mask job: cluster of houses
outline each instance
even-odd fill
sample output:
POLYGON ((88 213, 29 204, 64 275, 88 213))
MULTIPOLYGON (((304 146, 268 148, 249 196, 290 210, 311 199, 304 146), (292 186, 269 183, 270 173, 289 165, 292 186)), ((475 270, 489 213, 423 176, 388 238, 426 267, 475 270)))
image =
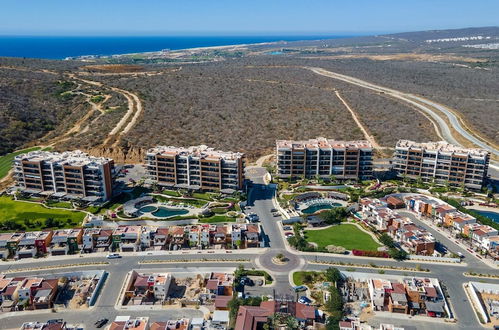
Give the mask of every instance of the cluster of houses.
MULTIPOLYGON (((257 329, 265 329, 265 325, 269 323, 270 318, 277 313, 295 318, 300 329, 316 329, 316 321, 322 321, 316 308, 312 306, 293 301, 283 300, 271 300, 267 301, 262 301, 259 306, 240 306, 237 313, 235 325, 235 330, 257 329)), ((282 329, 286 328, 284 324, 282 329)))
MULTIPOLYGON (((139 273, 136 271, 131 271, 126 290, 123 297, 123 305, 164 305, 169 300, 173 298, 178 298, 185 302, 190 299, 195 304, 208 302, 214 305, 212 319, 210 323, 217 328, 224 328, 228 325, 229 319, 228 302, 233 299, 233 286, 235 278, 233 274, 218 272, 212 272, 205 275, 198 275, 183 292, 182 296, 177 295, 177 289, 180 279, 174 279, 171 273, 139 273), (192 291, 195 294, 188 296, 187 293, 192 291)), ((182 325, 189 326, 189 320, 182 320, 182 325)))
POLYGON ((58 291, 58 279, 45 279, 41 277, 16 277, 8 278, 4 275, 0 275, 0 309, 5 312, 24 310, 36 310, 52 308, 54 300, 58 291))
POLYGON ((408 218, 400 215, 395 209, 406 206, 404 202, 398 198, 390 196, 383 199, 377 199, 363 198, 360 202, 363 220, 380 232, 388 234, 405 249, 414 254, 432 256, 435 252, 435 247, 436 241, 432 234, 422 227, 415 224, 408 218))
POLYGON ((47 255, 65 255, 72 254, 82 251, 86 253, 111 251, 128 252, 151 250, 176 250, 184 248, 249 248, 261 246, 261 230, 259 224, 229 224, 225 225, 209 224, 198 224, 200 225, 160 227, 138 226, 119 226, 115 228, 81 228, 8 233, 0 233, 0 258, 5 259, 12 258, 19 259, 47 255))
POLYGON ((373 312, 380 311, 416 315, 426 315, 432 317, 445 317, 450 315, 444 297, 437 279, 412 277, 406 278, 401 282, 384 279, 368 279, 368 288, 373 312))
POLYGON ((477 222, 476 218, 468 214, 459 211, 452 206, 440 200, 422 195, 410 195, 405 198, 407 208, 417 213, 419 216, 428 218, 438 224, 448 228, 457 234, 461 234, 469 238, 472 245, 484 252, 496 258, 499 258, 499 234, 497 230, 490 226, 481 224, 477 222))

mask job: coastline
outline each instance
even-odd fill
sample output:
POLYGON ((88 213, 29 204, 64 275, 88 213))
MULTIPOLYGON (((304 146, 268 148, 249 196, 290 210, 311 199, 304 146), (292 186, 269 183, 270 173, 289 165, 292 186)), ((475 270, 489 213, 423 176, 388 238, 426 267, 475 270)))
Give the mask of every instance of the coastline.
POLYGON ((170 54, 190 52, 194 53, 202 51, 211 50, 230 49, 245 48, 249 46, 253 46, 270 45, 282 43, 288 43, 285 41, 276 41, 274 42, 251 43, 239 44, 224 45, 216 46, 210 46, 196 47, 168 50, 165 54, 165 51, 163 50, 144 52, 127 53, 106 55, 82 55, 75 57, 71 57, 72 59, 93 57, 104 58, 114 57, 143 55, 144 56, 151 55, 170 54))
POLYGON ((331 39, 342 38, 335 36, 324 36, 324 39, 320 38, 306 39, 308 38, 293 40, 284 40, 248 43, 235 44, 212 46, 206 46, 182 48, 169 50, 164 49, 162 50, 140 52, 124 53, 119 53, 107 55, 92 54, 66 57, 62 60, 77 60, 100 59, 104 59, 116 57, 139 56, 168 56, 175 57, 194 54, 199 52, 208 51, 229 49, 234 50, 257 46, 270 46, 274 45, 276 46, 280 44, 285 45, 290 42, 311 41, 317 41, 331 39))

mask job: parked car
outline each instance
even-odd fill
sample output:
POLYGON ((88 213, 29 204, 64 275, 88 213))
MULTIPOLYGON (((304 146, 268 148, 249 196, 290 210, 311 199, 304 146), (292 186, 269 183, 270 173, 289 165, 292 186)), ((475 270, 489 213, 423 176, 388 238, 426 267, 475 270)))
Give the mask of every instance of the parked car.
POLYGON ((254 213, 250 213, 247 217, 248 221, 251 222, 257 222, 259 221, 259 217, 258 215, 254 213))
POLYGON ((285 226, 284 225, 283 230, 292 230, 292 227, 290 226, 285 226))
POLYGON ((274 208, 273 207, 270 211, 273 213, 278 212, 278 210, 274 208))
POLYGON ((113 259, 122 258, 120 257, 122 256, 117 253, 111 253, 107 255, 106 258, 109 259, 113 259))
POLYGON ((241 285, 254 286, 254 281, 247 277, 243 277, 242 279, 241 277, 240 283, 241 285))
POLYGON ((274 217, 278 217, 281 215, 277 212, 276 212, 274 213, 273 214, 274 217))
POLYGON ((101 319, 95 322, 94 325, 97 327, 95 328, 100 328, 104 326, 108 321, 108 319, 106 318, 102 319, 101 319))
POLYGON ((307 305, 311 304, 312 302, 309 298, 305 296, 301 296, 298 301, 300 303, 307 305))
POLYGON ((295 292, 299 292, 306 291, 308 288, 306 286, 302 285, 298 286, 296 286, 293 288, 295 292))

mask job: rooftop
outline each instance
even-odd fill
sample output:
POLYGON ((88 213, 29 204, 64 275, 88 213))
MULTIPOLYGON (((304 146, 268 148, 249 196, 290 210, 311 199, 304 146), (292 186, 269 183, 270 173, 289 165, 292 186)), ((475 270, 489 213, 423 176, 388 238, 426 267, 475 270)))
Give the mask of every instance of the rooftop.
POLYGON ((77 166, 102 165, 108 163, 111 159, 100 157, 94 157, 87 154, 79 150, 73 151, 68 151, 60 153, 58 152, 40 151, 32 151, 28 153, 19 155, 15 157, 15 161, 23 161, 38 162, 43 161, 51 163, 58 163, 62 165, 77 166))
POLYGON ((148 155, 156 155, 185 156, 189 156, 198 157, 202 159, 215 159, 234 160, 242 158, 244 155, 243 153, 227 151, 216 150, 205 145, 201 145, 197 146, 185 147, 163 146, 159 146, 149 149, 147 152, 148 155))
POLYGON ((466 154, 483 157, 490 153, 488 151, 476 148, 464 148, 459 146, 453 145, 445 141, 431 142, 420 143, 408 140, 399 140, 396 145, 396 148, 402 148, 425 149, 431 151, 436 151, 454 153, 467 155, 466 154))
POLYGON ((366 140, 343 141, 324 138, 325 137, 319 137, 315 139, 303 140, 277 140, 276 142, 277 148, 298 148, 296 149, 305 148, 311 148, 309 149, 318 148, 333 148, 337 149, 352 148, 372 148, 372 145, 366 140))

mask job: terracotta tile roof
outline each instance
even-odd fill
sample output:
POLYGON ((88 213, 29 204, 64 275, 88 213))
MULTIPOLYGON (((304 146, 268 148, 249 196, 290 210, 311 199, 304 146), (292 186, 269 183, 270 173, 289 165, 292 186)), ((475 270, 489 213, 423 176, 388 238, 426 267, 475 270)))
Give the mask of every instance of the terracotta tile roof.
POLYGON ((296 318, 301 319, 309 320, 310 319, 315 319, 315 308, 312 306, 308 306, 304 304, 298 303, 296 303, 296 318))
POLYGON ((227 308, 228 303, 232 298, 232 296, 221 296, 217 295, 217 296, 215 299, 215 308, 227 308))

